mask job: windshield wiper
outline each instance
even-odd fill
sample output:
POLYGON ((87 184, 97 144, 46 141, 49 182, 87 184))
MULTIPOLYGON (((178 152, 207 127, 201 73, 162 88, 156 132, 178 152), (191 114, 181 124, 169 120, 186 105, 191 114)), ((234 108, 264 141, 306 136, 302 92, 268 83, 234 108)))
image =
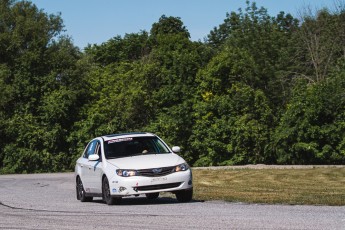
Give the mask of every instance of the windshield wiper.
POLYGON ((144 153, 133 153, 126 156, 130 157, 133 156, 144 155, 144 153))
POLYGON ((142 153, 143 155, 152 154, 157 154, 159 153, 152 151, 154 152, 148 152, 142 153))
POLYGON ((122 157, 120 156, 110 156, 106 157, 106 159, 114 159, 122 157))

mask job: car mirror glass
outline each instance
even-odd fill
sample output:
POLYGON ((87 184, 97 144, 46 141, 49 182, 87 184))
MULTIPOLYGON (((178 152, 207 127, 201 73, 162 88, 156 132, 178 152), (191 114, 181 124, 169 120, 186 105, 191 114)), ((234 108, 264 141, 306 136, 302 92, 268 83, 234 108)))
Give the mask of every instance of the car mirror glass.
POLYGON ((91 154, 93 155, 89 155, 88 158, 89 161, 98 161, 99 160, 99 156, 96 154, 91 154))
POLYGON ((181 150, 179 146, 174 146, 173 148, 172 146, 172 151, 175 153, 179 153, 181 150))

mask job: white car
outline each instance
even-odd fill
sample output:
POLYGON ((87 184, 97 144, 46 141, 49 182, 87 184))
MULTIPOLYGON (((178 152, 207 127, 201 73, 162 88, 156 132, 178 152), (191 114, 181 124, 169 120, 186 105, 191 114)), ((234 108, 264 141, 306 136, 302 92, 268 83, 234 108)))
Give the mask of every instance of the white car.
POLYGON ((126 134, 117 134, 98 137, 90 141, 86 147, 81 157, 77 160, 75 168, 76 189, 77 199, 83 202, 92 201, 94 197, 102 197, 105 202, 110 205, 120 203, 122 197, 127 196, 145 194, 148 199, 154 199, 158 197, 160 192, 173 192, 179 202, 187 202, 192 200, 193 193, 192 172, 190 168, 183 158, 176 154, 181 150, 178 146, 170 148, 164 141, 154 134, 148 133, 128 133, 126 134))

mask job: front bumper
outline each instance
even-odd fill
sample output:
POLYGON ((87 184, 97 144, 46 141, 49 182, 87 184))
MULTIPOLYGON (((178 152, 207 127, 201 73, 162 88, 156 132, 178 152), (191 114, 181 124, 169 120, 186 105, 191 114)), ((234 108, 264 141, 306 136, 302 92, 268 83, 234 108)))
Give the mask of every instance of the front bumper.
POLYGON ((174 191, 190 189, 193 187, 192 180, 192 173, 190 169, 186 171, 180 172, 175 172, 171 174, 163 176, 157 177, 131 176, 133 177, 122 177, 115 175, 109 182, 110 188, 110 192, 112 196, 123 196, 138 195, 147 193, 164 192, 174 192, 174 191))

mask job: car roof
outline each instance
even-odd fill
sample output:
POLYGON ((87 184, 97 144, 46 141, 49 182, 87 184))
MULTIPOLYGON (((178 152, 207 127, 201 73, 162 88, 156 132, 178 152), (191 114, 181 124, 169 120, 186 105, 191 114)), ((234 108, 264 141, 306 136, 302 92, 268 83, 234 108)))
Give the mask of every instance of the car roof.
POLYGON ((149 137, 155 136, 154 134, 145 132, 130 132, 132 133, 127 133, 113 134, 102 136, 103 140, 106 141, 110 140, 123 138, 126 137, 140 137, 144 136, 149 137))

